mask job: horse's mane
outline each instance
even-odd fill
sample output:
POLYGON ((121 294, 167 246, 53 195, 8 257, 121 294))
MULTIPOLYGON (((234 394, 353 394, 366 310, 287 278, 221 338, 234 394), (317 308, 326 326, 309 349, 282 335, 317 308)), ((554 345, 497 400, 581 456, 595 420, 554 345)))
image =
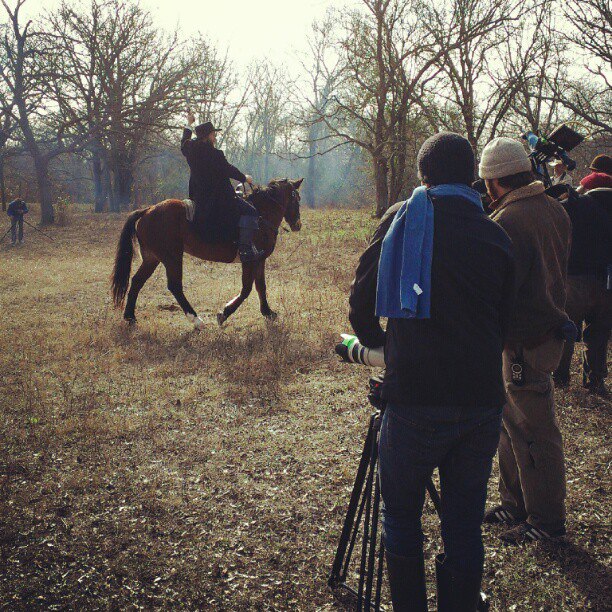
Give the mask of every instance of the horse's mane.
POLYGON ((253 191, 247 198, 256 208, 263 203, 263 199, 266 198, 275 202, 278 202, 277 193, 284 188, 289 181, 287 178, 274 178, 265 186, 260 185, 254 186, 253 191))

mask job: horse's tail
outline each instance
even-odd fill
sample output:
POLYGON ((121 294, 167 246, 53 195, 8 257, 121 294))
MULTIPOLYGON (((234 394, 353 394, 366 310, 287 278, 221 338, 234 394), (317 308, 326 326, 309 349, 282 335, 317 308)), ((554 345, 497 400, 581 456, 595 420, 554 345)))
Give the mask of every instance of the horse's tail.
POLYGON ((117 308, 122 306, 126 295, 130 279, 131 267, 134 251, 133 244, 136 231, 136 223, 145 213, 148 209, 146 208, 132 212, 128 217, 121 232, 117 248, 113 272, 111 278, 111 292, 114 304, 117 308))

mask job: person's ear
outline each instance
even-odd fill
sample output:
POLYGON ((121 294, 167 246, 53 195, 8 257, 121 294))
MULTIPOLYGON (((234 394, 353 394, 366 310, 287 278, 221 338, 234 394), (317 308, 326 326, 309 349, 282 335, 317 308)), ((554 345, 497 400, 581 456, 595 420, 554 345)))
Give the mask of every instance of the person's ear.
POLYGON ((485 184, 488 195, 494 200, 497 200, 498 186, 497 179, 485 179, 485 184))

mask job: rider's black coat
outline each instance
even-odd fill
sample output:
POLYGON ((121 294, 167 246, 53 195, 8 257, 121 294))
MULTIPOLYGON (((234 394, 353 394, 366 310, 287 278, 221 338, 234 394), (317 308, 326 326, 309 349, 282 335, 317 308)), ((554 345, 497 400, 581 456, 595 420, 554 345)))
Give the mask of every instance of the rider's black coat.
POLYGON ((186 128, 181 139, 181 151, 186 158, 190 168, 189 191, 189 196, 196 204, 196 225, 201 228, 206 225, 206 230, 214 229, 215 237, 221 240, 235 229, 237 222, 236 197, 230 178, 244 183, 247 177, 239 170, 228 162, 223 152, 215 147, 207 141, 191 138, 193 132, 186 128))

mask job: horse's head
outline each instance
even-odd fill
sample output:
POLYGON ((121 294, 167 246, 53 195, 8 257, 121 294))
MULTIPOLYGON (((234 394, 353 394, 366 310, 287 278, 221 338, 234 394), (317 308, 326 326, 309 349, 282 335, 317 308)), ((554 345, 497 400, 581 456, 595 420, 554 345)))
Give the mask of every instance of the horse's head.
POLYGON ((300 231, 302 226, 300 215, 300 195, 299 190, 304 179, 297 180, 293 181, 286 179, 277 182, 280 187, 285 208, 284 218, 293 232, 300 231))

